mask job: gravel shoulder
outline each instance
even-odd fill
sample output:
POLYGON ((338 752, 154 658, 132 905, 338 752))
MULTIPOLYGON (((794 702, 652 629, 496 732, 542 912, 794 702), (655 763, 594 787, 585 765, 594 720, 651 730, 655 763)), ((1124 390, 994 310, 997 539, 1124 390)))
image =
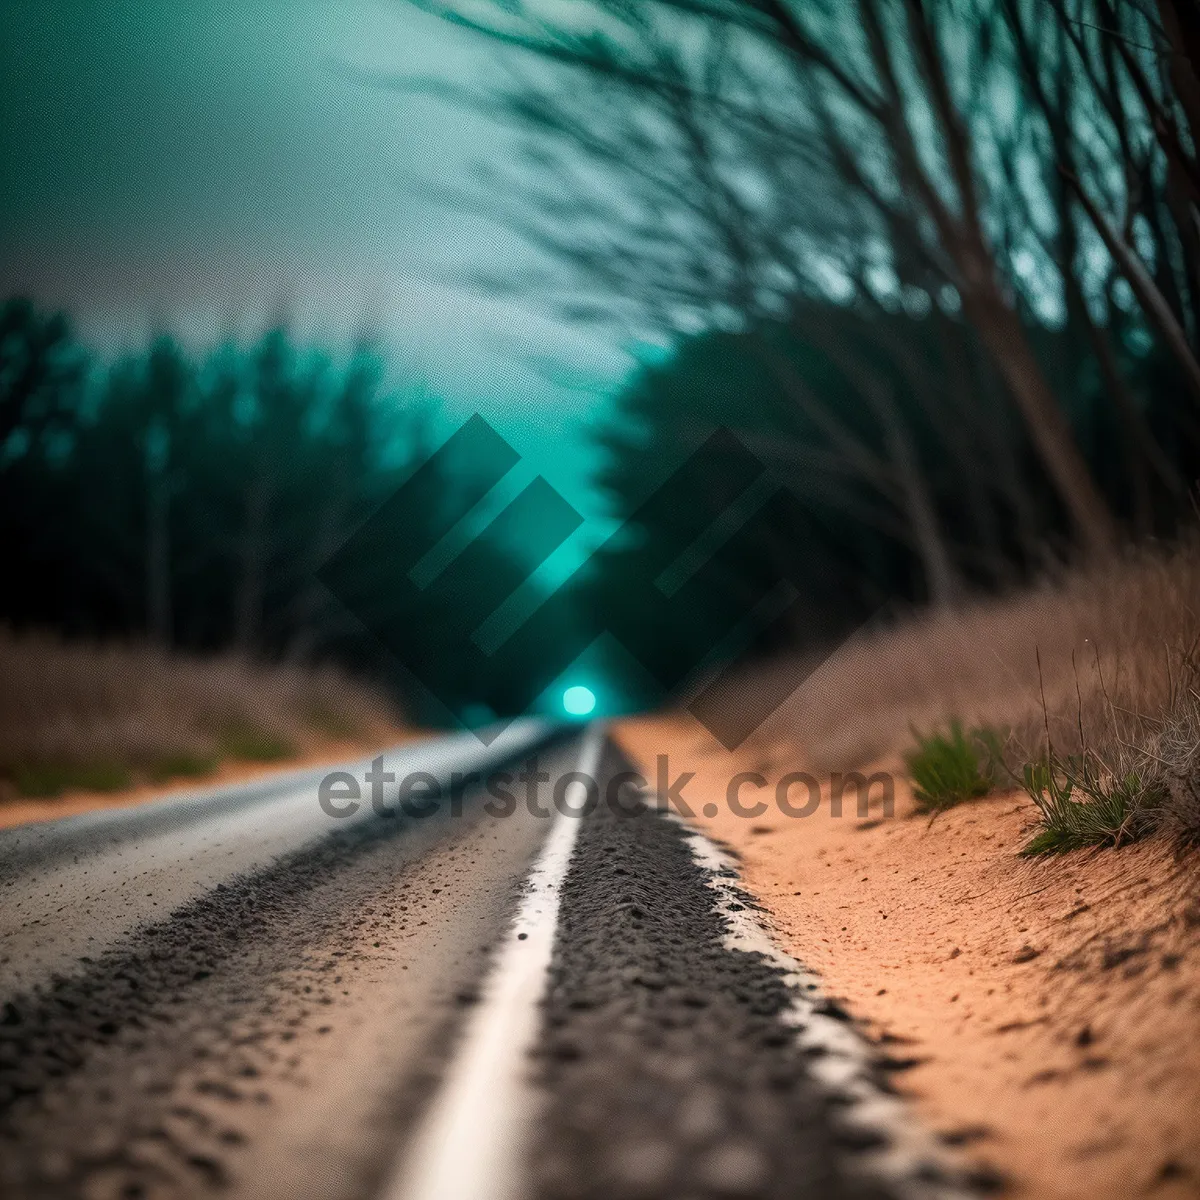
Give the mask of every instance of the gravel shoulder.
MULTIPOLYGON (((685 825, 628 795, 619 810, 601 805, 583 824, 564 886, 535 1077, 544 1098, 533 1155, 533 1194, 541 1200, 634 1200, 651 1197, 865 1200, 970 1196, 987 1180, 969 1178, 932 1155, 910 1161, 904 1170, 875 1170, 875 1158, 897 1131, 863 1118, 853 1085, 869 1096, 882 1097, 890 1086, 869 1055, 850 1050, 837 1072, 820 1072, 824 1060, 845 1053, 841 1010, 822 1001, 799 1008, 799 982, 787 974, 763 938, 763 948, 743 948, 731 940, 732 916, 752 903, 738 888, 734 870, 706 865, 685 825), (835 1036, 820 1036, 822 1022, 836 1029, 835 1036)), ((604 774, 610 779, 632 765, 611 746, 604 774)))
MULTIPOLYGON (((895 1200, 980 1194, 1006 1182, 1030 1197, 1194 1197, 1200 1177, 1194 1128, 1200 1097, 1194 1035, 1200 1010, 1200 927, 1194 866, 1153 846, 1033 864, 1015 857, 1028 811, 1011 796, 969 804, 930 822, 912 819, 901 787, 894 819, 874 810, 791 819, 770 808, 750 818, 730 810, 725 787, 737 771, 760 773, 768 788, 787 767, 732 758, 678 723, 625 723, 597 771, 603 800, 580 822, 558 895, 552 960, 539 1010, 540 1032, 524 1093, 537 1115, 517 1148, 535 1200, 633 1200, 659 1197, 895 1200), (692 828, 611 780, 633 767, 653 781, 660 754, 695 816, 692 828), (909 1138, 891 1116, 912 1109, 936 1137, 909 1138)), ((458 1050, 468 1013, 484 1013, 494 949, 507 937, 552 823, 518 804, 501 820, 469 793, 457 816, 325 818, 311 781, 140 810, 133 833, 116 813, 0 837, 5 902, 0 1005, 0 1194, 27 1197, 358 1197, 381 1193, 458 1050)), ((542 768, 557 781, 578 765, 575 741, 537 746, 542 768)), ((462 766, 462 748, 447 740, 423 750, 425 765, 462 766)))
MULTIPOLYGON (((313 786, 225 812, 191 830, 171 805, 140 816, 141 834, 86 854, 36 858, 53 847, 9 845, 9 859, 33 858, 32 871, 6 881, 26 888, 22 906, 5 905, 0 1033, 0 1194, 35 1198, 192 1196, 353 1198, 374 1191, 436 1079, 496 941, 505 929, 547 823, 519 812, 510 820, 489 820, 468 794, 461 817, 397 817, 333 823, 321 812, 313 786), (258 840, 243 841, 236 821, 257 813, 258 840), (324 821, 322 836, 313 838, 296 805, 324 821)), ((59 840, 98 832, 89 824, 64 830, 59 840)))
POLYGON ((1010 794, 965 805, 930 821, 912 817, 910 796, 897 774, 895 819, 885 818, 876 804, 864 821, 856 818, 852 791, 842 818, 830 816, 827 780, 818 812, 805 820, 783 816, 774 806, 774 784, 796 765, 729 756, 690 721, 625 722, 613 732, 633 760, 652 767, 657 755, 668 754, 671 773, 696 772, 683 793, 698 826, 737 852, 744 883, 769 912, 777 939, 821 978, 895 1067, 893 1080, 931 1127, 981 1165, 1000 1169, 1022 1195, 1043 1198, 1200 1196, 1200 1147, 1195 1132, 1200 1103, 1200 919, 1197 865, 1152 842, 1113 852, 1083 853, 1041 862, 1016 857, 1032 812, 1021 796, 1010 794), (739 771, 760 771, 771 790, 742 792, 747 805, 767 796, 768 811, 747 818, 729 810, 727 781, 739 771))

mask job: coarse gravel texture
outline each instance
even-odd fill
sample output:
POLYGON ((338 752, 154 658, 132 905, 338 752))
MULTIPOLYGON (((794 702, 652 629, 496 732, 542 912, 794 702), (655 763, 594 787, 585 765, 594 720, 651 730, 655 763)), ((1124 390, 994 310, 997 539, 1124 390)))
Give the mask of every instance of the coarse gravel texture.
POLYGON ((0 1197, 105 1199, 208 1195, 357 1197, 371 1193, 394 1157, 396 1145, 435 1085, 456 1029, 515 901, 547 822, 487 819, 469 806, 465 820, 377 820, 289 854, 263 870, 231 879, 80 963, 77 970, 4 1000, 0 1008, 0 1197))
POLYGON ((787 746, 730 755, 693 722, 649 719, 621 724, 615 735, 636 762, 669 753, 673 771, 694 773, 685 794, 705 835, 736 850, 740 877, 768 912, 774 942, 820 976, 822 990, 853 1012, 860 1033, 897 1060, 892 1081, 924 1128, 977 1170, 1005 1176, 1013 1194, 1045 1200, 1191 1200, 1200 1195, 1200 1047, 1200 858, 1153 839, 1116 850, 1090 850, 1033 861, 1019 856, 1035 811, 1027 796, 1006 792, 960 805, 935 819, 916 815, 901 763, 888 761, 863 767, 893 774, 896 815, 886 813, 878 787, 864 818, 850 799, 835 816, 825 775, 819 811, 797 820, 775 804, 777 783, 789 772, 811 768, 787 746), (742 801, 764 807, 748 819, 728 805, 727 782, 740 771, 760 772, 767 786, 746 789, 742 801))
MULTIPOLYGON (((0 988, 0 1197, 148 1200, 157 1197, 349 1200, 378 1194, 442 1075, 469 1007, 479 1000, 491 950, 502 939, 549 824, 519 806, 511 819, 494 819, 468 801, 461 817, 375 819, 330 829, 320 840, 217 884, 35 984, 0 988)), ((914 1195, 861 1169, 887 1134, 854 1121, 845 1096, 817 1080, 819 1046, 797 1026, 794 986, 775 958, 730 946, 730 912, 754 901, 699 861, 686 828, 626 789, 623 812, 602 803, 582 821, 560 899, 558 929, 532 1074, 540 1117, 514 1153, 528 1167, 530 1200, 741 1197, 862 1200, 914 1195)), ((12 913, 13 931, 37 934, 48 912, 64 909, 50 875, 44 910, 12 913)), ((597 774, 602 784, 630 765, 610 743, 597 774)), ((575 749, 563 746, 544 763, 553 779, 576 765, 575 749)), ((831 1004, 824 1019, 849 1020, 831 1004)))
MULTIPOLYGON (((535 1158, 536 1195, 542 1200, 643 1200, 648 1197, 865 1199, 894 1194, 856 1173, 852 1159, 875 1142, 840 1117, 841 1102, 813 1080, 794 1028, 781 1019, 794 999, 779 967, 759 953, 730 949, 725 945, 726 924, 681 824, 627 797, 628 817, 602 804, 582 826, 561 899, 559 930, 544 1011, 544 1037, 537 1051, 536 1079, 543 1092, 535 1158)), ((604 775, 629 767, 610 746, 604 775)))

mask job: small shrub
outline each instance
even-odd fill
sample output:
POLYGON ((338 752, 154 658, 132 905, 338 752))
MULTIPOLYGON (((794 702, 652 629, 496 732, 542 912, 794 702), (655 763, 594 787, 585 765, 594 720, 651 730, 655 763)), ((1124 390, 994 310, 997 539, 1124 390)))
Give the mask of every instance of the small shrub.
POLYGON ((101 792, 114 792, 130 787, 133 781, 131 772, 120 764, 101 762, 82 763, 64 762, 33 762, 18 765, 12 773, 12 778, 18 792, 26 797, 47 798, 57 796, 68 790, 79 790, 101 792))
POLYGON ((1119 775, 1103 768, 1094 754, 1086 753, 1063 760, 1050 751, 1043 760, 1025 767, 1023 785, 1039 810, 1039 828, 1020 853, 1026 857, 1053 854, 1090 847, 1118 847, 1137 840, 1153 829, 1163 798, 1162 787, 1142 772, 1131 770, 1119 775))
POLYGON ((1194 649, 1183 656, 1173 700, 1153 748, 1154 759, 1160 767, 1165 790, 1161 819, 1162 827, 1181 846, 1200 847, 1200 665, 1194 649))
POLYGON ((363 722, 344 712, 340 712, 324 704, 316 703, 307 706, 302 715, 311 727, 329 738, 349 741, 363 737, 363 722))
POLYGON ((913 785, 913 793, 919 813, 938 813, 970 799, 984 796, 992 790, 999 753, 999 738, 992 730, 976 729, 965 732, 959 722, 953 722, 948 734, 914 735, 918 745, 904 757, 913 785))
POLYGON ((1178 844, 1184 847, 1200 847, 1200 773, 1191 777, 1176 777, 1169 780, 1163 811, 1163 826, 1175 839, 1178 844))
POLYGON ((295 752, 293 746, 285 739, 277 734, 246 724, 230 724, 221 731, 220 746, 223 753, 237 759, 254 762, 275 762, 291 757, 295 752))
POLYGON ((217 760, 215 756, 181 752, 156 757, 149 765, 146 773, 152 782, 162 782, 176 778, 198 778, 212 773, 217 768, 217 760))

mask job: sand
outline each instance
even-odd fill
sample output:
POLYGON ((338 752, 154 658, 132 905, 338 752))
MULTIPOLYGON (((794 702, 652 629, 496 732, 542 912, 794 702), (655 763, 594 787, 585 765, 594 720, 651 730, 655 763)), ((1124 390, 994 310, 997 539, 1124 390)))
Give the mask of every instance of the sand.
POLYGON ((827 778, 818 812, 807 818, 786 817, 775 806, 773 786, 781 775, 804 765, 727 754, 688 718, 623 722, 614 733, 632 756, 652 769, 657 755, 668 754, 672 779, 681 771, 697 772, 682 793, 701 827, 740 854, 744 880, 766 907, 782 946, 816 971, 892 1063, 894 1081, 929 1125, 971 1158, 1002 1173, 1020 1195, 1042 1199, 1200 1196, 1200 864, 1178 859, 1162 841, 1033 861, 1018 857, 1034 812, 1029 800, 1016 791, 972 802, 933 819, 912 815, 912 800, 897 763, 877 764, 897 775, 895 817, 884 817, 877 802, 860 821, 850 793, 841 818, 830 816, 827 778), (730 811, 725 790, 733 773, 760 770, 769 787, 742 792, 746 805, 766 796, 769 810, 752 818, 730 811))

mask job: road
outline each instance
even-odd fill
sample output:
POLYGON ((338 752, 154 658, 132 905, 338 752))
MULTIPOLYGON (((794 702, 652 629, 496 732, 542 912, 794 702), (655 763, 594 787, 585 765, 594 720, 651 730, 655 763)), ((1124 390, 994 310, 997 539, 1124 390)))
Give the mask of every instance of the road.
POLYGON ((520 722, 486 748, 470 734, 403 746, 375 765, 395 778, 371 782, 367 760, 322 789, 323 769, 0 833, 0 1195, 27 1197, 209 1197, 434 1200, 678 1197, 952 1197, 980 1189, 913 1120, 871 1049, 815 980, 772 946, 752 901, 737 889, 735 864, 660 807, 599 726, 570 734, 520 722))

